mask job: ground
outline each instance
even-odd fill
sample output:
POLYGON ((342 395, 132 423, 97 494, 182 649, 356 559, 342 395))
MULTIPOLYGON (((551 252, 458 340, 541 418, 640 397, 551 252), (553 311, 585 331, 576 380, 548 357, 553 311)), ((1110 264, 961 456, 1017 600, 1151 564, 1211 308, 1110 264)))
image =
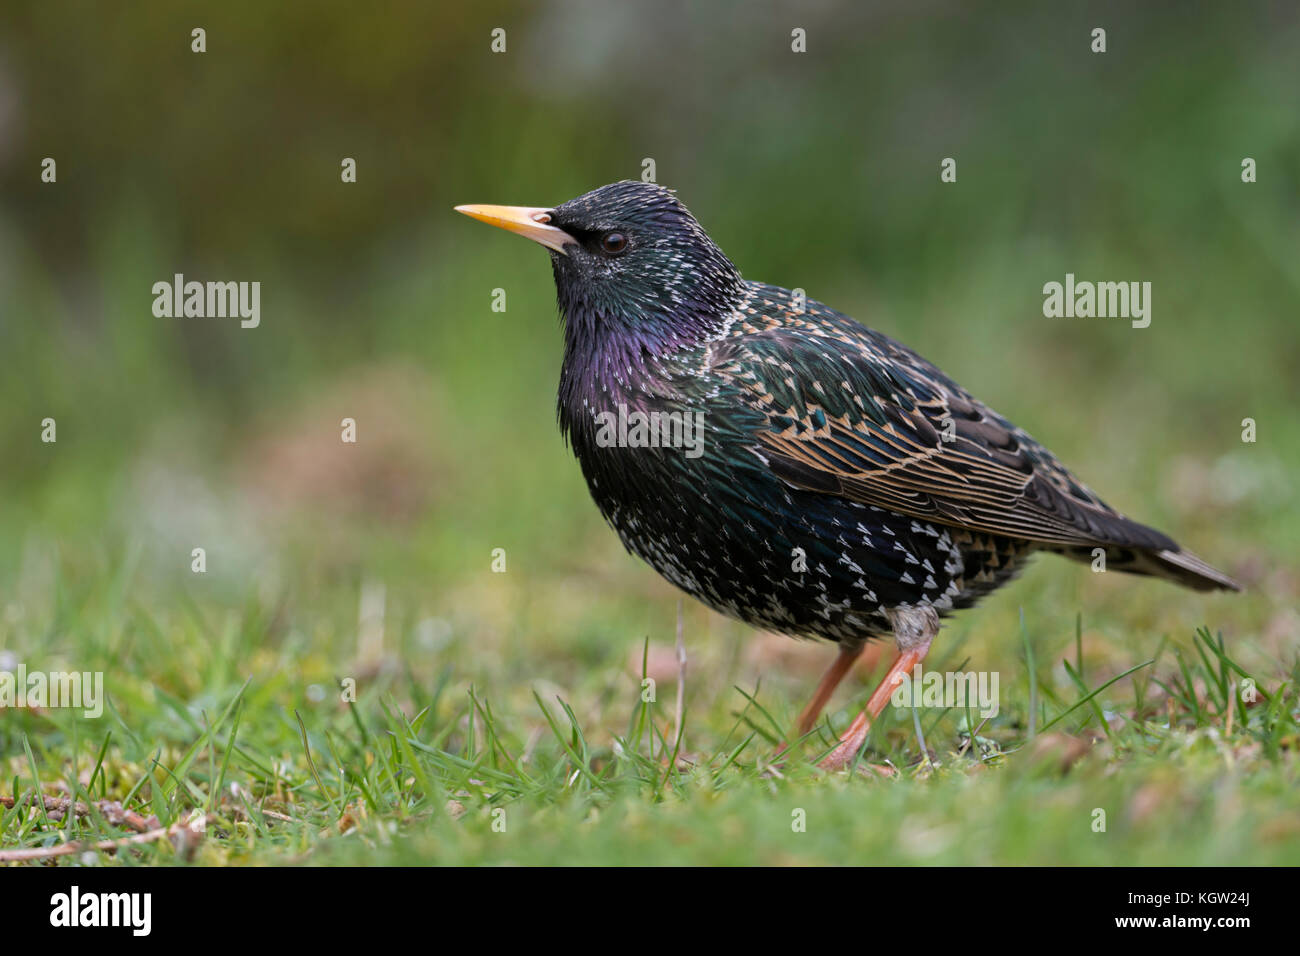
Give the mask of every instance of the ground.
MULTIPOLYGON (((669 587, 619 551, 598 523, 570 565, 525 573, 520 554, 495 574, 485 552, 482 574, 433 605, 436 576, 391 574, 386 580, 251 580, 216 598, 201 575, 146 600, 142 554, 29 554, 24 603, 9 605, 7 627, 45 636, 49 657, 107 673, 110 707, 98 721, 62 709, 5 713, 4 794, 18 800, 0 816, 0 846, 8 850, 117 840, 138 830, 173 827, 170 837, 115 851, 77 850, 62 863, 573 863, 848 863, 1295 864, 1298 859, 1296 660, 1283 658, 1286 632, 1198 629, 1195 621, 1242 620, 1251 597, 1201 596, 1044 557, 1003 594, 947 624, 928 663, 935 670, 997 671, 1001 710, 985 721, 953 709, 887 710, 855 773, 825 774, 812 762, 832 741, 827 723, 783 761, 774 752, 833 649, 755 632, 689 603, 683 607, 685 727, 676 741, 675 596, 669 587), (70 817, 32 805, 37 790, 48 797, 117 802, 138 813, 134 827, 101 808, 70 817), (174 831, 197 811, 207 815, 203 839, 178 840, 174 831), (919 716, 931 755, 920 759, 912 714, 919 716)), ((873 653, 832 703, 829 725, 842 730, 885 662, 873 653)))

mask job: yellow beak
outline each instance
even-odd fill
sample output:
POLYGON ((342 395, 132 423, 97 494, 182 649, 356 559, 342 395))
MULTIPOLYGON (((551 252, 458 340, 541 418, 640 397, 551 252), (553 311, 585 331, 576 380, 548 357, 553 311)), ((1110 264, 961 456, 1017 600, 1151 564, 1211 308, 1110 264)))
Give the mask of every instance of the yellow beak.
POLYGON ((458 205, 455 210, 480 221, 502 228, 533 240, 553 250, 566 255, 566 245, 576 244, 577 240, 565 231, 549 224, 551 211, 545 208, 492 205, 458 205))

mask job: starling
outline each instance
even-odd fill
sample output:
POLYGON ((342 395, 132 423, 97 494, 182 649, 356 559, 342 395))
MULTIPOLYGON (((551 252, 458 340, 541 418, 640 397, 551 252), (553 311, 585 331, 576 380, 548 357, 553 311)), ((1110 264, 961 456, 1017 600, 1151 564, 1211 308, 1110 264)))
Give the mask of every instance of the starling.
POLYGON ((578 460, 596 505, 627 548, 678 587, 714 609, 758 628, 837 642, 839 653, 798 722, 798 735, 806 735, 867 641, 893 635, 899 653, 888 674, 822 765, 838 769, 853 759, 900 678, 924 658, 945 614, 967 607, 1016 576, 1032 553, 1043 550, 1090 563, 1101 549, 1107 569, 1160 577, 1197 590, 1239 589, 1233 581, 1161 533, 1122 516, 1070 473, 1042 444, 978 400, 916 352, 841 313, 786 289, 745 279, 672 192, 656 184, 628 181, 605 186, 552 208, 469 205, 457 211, 535 240, 549 249, 566 340, 558 396, 559 427, 578 460))

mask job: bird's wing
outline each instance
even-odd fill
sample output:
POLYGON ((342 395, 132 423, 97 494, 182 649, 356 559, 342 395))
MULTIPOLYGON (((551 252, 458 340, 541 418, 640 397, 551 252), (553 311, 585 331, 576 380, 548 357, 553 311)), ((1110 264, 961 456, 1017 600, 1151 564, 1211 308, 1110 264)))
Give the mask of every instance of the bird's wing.
POLYGON ((782 322, 753 326, 714 344, 709 365, 760 418, 755 448, 775 474, 793 486, 843 497, 921 519, 1055 545, 1105 545, 1176 550, 1177 546, 1161 533, 1124 518, 1073 477, 1042 445, 974 398, 911 350, 813 302, 796 326, 787 314, 782 322))

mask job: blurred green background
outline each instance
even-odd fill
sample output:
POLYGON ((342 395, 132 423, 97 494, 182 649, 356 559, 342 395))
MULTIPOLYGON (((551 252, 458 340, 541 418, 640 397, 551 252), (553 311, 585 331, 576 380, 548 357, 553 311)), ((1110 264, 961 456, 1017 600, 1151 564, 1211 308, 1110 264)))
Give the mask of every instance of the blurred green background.
MULTIPOLYGON (((676 592, 625 554, 590 501, 554 425, 561 350, 552 281, 545 255, 451 212, 454 203, 494 202, 550 206, 611 180, 639 177, 647 156, 747 277, 804 290, 910 345, 1046 444, 1112 503, 1237 575, 1250 589, 1241 597, 1190 595, 1137 579, 1102 579, 1061 561, 1041 560, 1024 579, 948 630, 986 667, 1019 648, 1018 608, 1036 628, 1070 641, 1078 612, 1091 642, 1124 658, 1129 646, 1210 623, 1254 661, 1291 662, 1300 592, 1294 467, 1300 461, 1300 15, 1288 4, 8 3, 0 12, 0 647, 34 665, 81 657, 88 640, 112 667, 152 645, 160 654, 171 624, 196 608, 209 620, 261 621, 258 644, 280 656, 241 661, 235 670, 327 684, 359 658, 393 662, 420 680, 451 667, 457 680, 527 704, 526 689, 540 679, 579 699, 600 699, 643 641, 671 642, 676 592), (236 319, 156 319, 151 285, 183 272, 188 279, 261 281, 261 327, 242 330, 236 319), (1143 331, 1120 319, 1045 319, 1042 286, 1072 271, 1080 280, 1151 281, 1152 324, 1143 331), (358 421, 359 444, 339 442, 339 420, 358 421), (159 628, 156 646, 139 637, 138 611, 159 628), (491 549, 506 548, 508 574, 490 574, 491 549), (204 547, 208 574, 190 574, 190 549, 204 547), (957 183, 940 183, 940 160, 957 159, 957 183), (39 181, 43 157, 58 161, 56 185, 39 181), (807 53, 791 53, 790 30, 807 29, 807 53), (207 53, 190 52, 190 29, 206 29, 207 53), (1090 51, 1091 29, 1107 29, 1107 53, 1090 51), (1242 418, 1258 422, 1258 443, 1241 442, 1242 418), (57 420, 56 444, 40 441, 42 418, 57 420), (1258 162, 1258 183, 1241 181, 1245 156, 1258 162), (354 157, 355 184, 340 182, 340 161, 354 157), (493 28, 506 29, 507 52, 490 49, 493 28), (505 288, 505 313, 491 312, 492 289, 505 288), (367 645, 365 614, 384 616, 367 645)), ((767 676, 790 695, 792 709, 825 661, 827 648, 763 641, 746 628, 687 606, 699 707, 727 709, 730 683, 767 676)), ((162 664, 150 679, 177 694, 196 693, 199 679, 162 664)))

